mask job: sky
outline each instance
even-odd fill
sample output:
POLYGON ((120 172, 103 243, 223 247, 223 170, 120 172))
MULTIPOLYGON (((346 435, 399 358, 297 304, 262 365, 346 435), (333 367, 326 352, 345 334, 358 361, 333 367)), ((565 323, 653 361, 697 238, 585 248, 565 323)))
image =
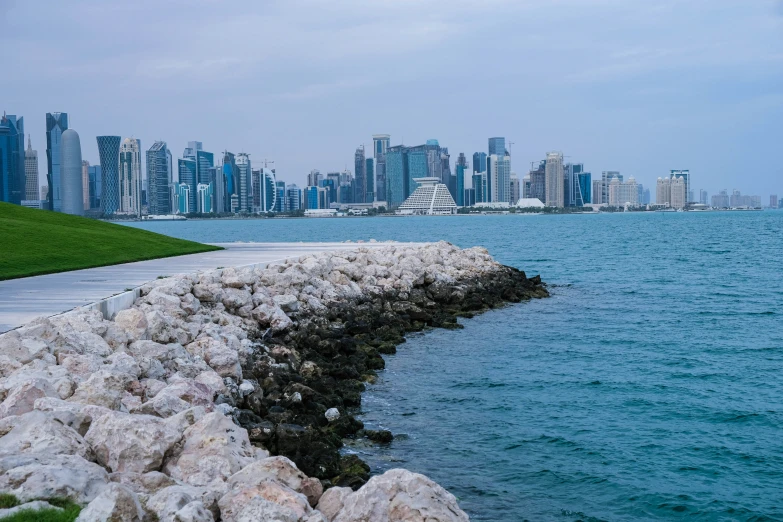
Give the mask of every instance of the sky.
POLYGON ((274 160, 278 178, 304 185, 309 171, 352 170, 355 148, 363 143, 370 152, 373 134, 390 133, 392 144, 418 145, 433 137, 450 150, 453 165, 459 152, 486 151, 489 136, 505 136, 510 143, 512 170, 521 177, 549 151, 563 151, 566 161, 583 163, 594 175, 614 169, 650 187, 672 169, 690 169, 693 190, 737 189, 764 198, 783 190, 783 0, 138 0, 121 2, 102 0, 0 0, 0 110, 21 116, 39 154, 41 178, 45 179, 45 112, 68 112, 71 126, 80 133, 83 158, 98 164, 95 136, 109 134, 140 138, 144 150, 160 138, 178 158, 189 140, 202 141, 206 151, 248 152, 255 167, 274 160))

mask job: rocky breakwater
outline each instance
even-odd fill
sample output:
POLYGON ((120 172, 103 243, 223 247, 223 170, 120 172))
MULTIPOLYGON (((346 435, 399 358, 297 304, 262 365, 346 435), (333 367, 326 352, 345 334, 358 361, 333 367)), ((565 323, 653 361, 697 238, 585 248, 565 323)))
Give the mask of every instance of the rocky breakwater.
POLYGON ((548 295, 539 279, 494 262, 483 248, 460 250, 446 242, 416 246, 397 246, 309 255, 260 269, 227 269, 170 277, 148 283, 134 306, 106 321, 98 312, 83 309, 35 322, 0 336, 0 493, 10 493, 23 503, 63 497, 84 506, 78 520, 187 522, 210 521, 467 521, 452 495, 422 475, 398 469, 369 479, 369 468, 355 456, 342 456, 339 450, 346 438, 366 437, 379 443, 391 440, 391 433, 367 430, 352 414, 364 387, 385 364, 381 354, 392 353, 407 333, 429 327, 458 328, 457 318, 507 303, 548 295))

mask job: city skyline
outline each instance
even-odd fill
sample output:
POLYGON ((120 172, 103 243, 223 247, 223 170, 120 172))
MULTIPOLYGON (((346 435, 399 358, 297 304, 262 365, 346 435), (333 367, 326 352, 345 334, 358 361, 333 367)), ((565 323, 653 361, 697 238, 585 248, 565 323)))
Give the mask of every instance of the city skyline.
POLYGON ((0 6, 2 20, 15 19, 2 34, 4 70, 15 71, 5 93, 5 111, 25 117, 26 130, 43 159, 43 113, 66 111, 82 137, 84 158, 94 164, 98 157, 94 136, 110 134, 133 136, 148 144, 164 139, 175 152, 188 140, 201 139, 210 151, 233 150, 274 159, 281 178, 301 184, 313 167, 325 171, 351 167, 358 144, 370 151, 372 134, 382 132, 392 135, 391 145, 424 143, 433 137, 448 145, 453 155, 485 150, 486 136, 505 136, 510 143, 511 169, 521 176, 531 161, 540 161, 549 150, 564 150, 594 172, 613 169, 631 175, 646 186, 678 165, 688 166, 695 177, 694 191, 705 189, 712 194, 741 185, 743 190, 761 194, 782 192, 774 183, 783 176, 777 161, 772 166, 750 151, 776 148, 775 131, 783 111, 780 29, 783 24, 776 2, 761 0, 741 3, 724 0, 671 3, 581 2, 569 0, 559 3, 492 0, 492 10, 461 1, 421 1, 433 7, 431 19, 411 18, 409 1, 374 8, 352 1, 333 2, 328 8, 312 2, 239 3, 229 12, 208 1, 187 12, 170 5, 157 6, 155 21, 146 16, 152 4, 143 1, 123 6, 123 26, 108 22, 109 11, 93 1, 81 0, 67 6, 51 3, 45 10, 21 1, 0 6), (492 55, 501 48, 516 65, 488 84, 455 80, 472 60, 492 55), (618 21, 612 32, 599 33, 588 46, 583 38, 569 39, 571 22, 587 28, 609 17, 618 21), (270 48, 250 38, 252 31, 231 30, 238 37, 229 42, 218 37, 222 29, 260 26, 281 44, 270 48), (486 107, 488 100, 503 100, 503 110, 490 111, 476 123, 465 125, 464 114, 486 107), (215 29, 196 43, 180 34, 186 27, 207 22, 215 29), (463 39, 468 20, 494 35, 489 39, 463 39), (75 28, 53 42, 49 29, 67 22, 75 28), (129 29, 136 23, 155 29, 153 42, 129 29), (390 78, 388 70, 394 61, 405 61, 406 73, 390 78), (422 45, 442 59, 425 61, 416 56, 422 45), (540 71, 558 62, 560 70, 544 79, 540 71), (344 74, 358 68, 362 69, 359 79, 344 74), (225 75, 248 81, 220 82, 225 75), (311 56, 316 41, 319 49, 317 61, 311 56))

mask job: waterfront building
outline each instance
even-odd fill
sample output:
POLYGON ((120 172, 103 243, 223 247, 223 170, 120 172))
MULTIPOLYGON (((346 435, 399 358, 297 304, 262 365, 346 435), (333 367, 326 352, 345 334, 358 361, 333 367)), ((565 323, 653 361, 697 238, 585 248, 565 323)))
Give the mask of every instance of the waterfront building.
POLYGON ((476 193, 475 188, 467 188, 469 189, 464 189, 464 193, 463 206, 466 207, 473 207, 476 203, 476 193))
POLYGON ((609 185, 609 198, 608 205, 611 207, 623 207, 627 205, 632 207, 636 207, 640 205, 640 197, 639 186, 632 175, 627 182, 621 182, 618 177, 612 178, 609 185))
POLYGON ((402 214, 441 215, 455 214, 457 210, 457 206, 446 185, 440 182, 440 179, 435 177, 415 178, 415 182, 419 185, 410 197, 406 199, 398 209, 397 213, 402 214))
POLYGON ((686 203, 694 201, 693 194, 691 187, 691 180, 689 170, 670 170, 670 177, 673 179, 678 178, 682 178, 685 185, 685 189, 686 203))
POLYGON ((100 209, 101 198, 102 170, 100 165, 88 166, 88 204, 84 210, 96 210, 100 209))
POLYGON ((679 176, 677 177, 672 177, 670 182, 671 200, 670 207, 677 209, 681 209, 685 208, 687 201, 687 189, 686 180, 679 176))
POLYGON ((120 149, 119 162, 119 177, 120 205, 119 212, 125 214, 135 214, 140 215, 141 209, 141 199, 142 183, 141 176, 142 172, 141 159, 141 144, 139 139, 133 138, 127 138, 122 141, 120 149))
POLYGON ((243 152, 236 155, 236 165, 238 169, 239 185, 238 183, 239 191, 239 212, 246 213, 252 212, 252 169, 249 154, 243 152))
POLYGON ((39 200, 39 178, 38 155, 37 151, 32 149, 30 136, 28 134, 28 143, 24 155, 25 192, 25 200, 33 201, 34 200, 39 200))
POLYGON ((387 186, 386 159, 386 154, 390 146, 390 135, 386 134, 377 134, 373 136, 373 144, 375 164, 375 188, 376 200, 383 201, 388 201, 387 186))
POLYGON ((88 161, 82 159, 82 177, 83 199, 83 208, 88 211, 89 207, 89 173, 90 165, 88 161))
POLYGON ((365 199, 365 203, 371 203, 376 201, 374 166, 374 158, 366 158, 365 162, 366 162, 367 189, 365 199))
POLYGON ((313 186, 317 187, 320 186, 320 181, 324 178, 318 169, 314 169, 307 175, 307 182, 308 186, 313 186))
POLYGON ((120 208, 119 167, 119 159, 121 140, 121 136, 100 136, 96 137, 98 149, 101 169, 101 186, 100 207, 103 214, 108 215, 112 215, 118 212, 120 208))
POLYGON ((366 202, 368 184, 367 186, 367 175, 368 177, 364 146, 365 145, 360 145, 355 152, 355 161, 354 165, 355 169, 355 181, 354 185, 355 193, 353 198, 355 203, 362 203, 366 202))
POLYGON ((502 157, 507 154, 505 138, 503 137, 494 137, 488 139, 488 156, 496 155, 502 157))
MULTIPOLYGON (((214 154, 203 150, 203 144, 199 141, 189 141, 183 153, 183 158, 194 161, 195 165, 195 174, 190 189, 190 195, 196 195, 198 184, 211 184, 214 177, 214 172, 210 169, 214 168, 214 154)), ((194 212, 208 213, 213 211, 213 208, 203 209, 199 207, 194 212)), ((213 196, 223 190, 217 190, 213 185, 213 196)), ((193 196, 193 201, 198 205, 199 198, 193 196)), ((214 196, 213 198, 213 206, 215 205, 214 196)))
MULTIPOLYGON (((196 198, 191 198, 190 184, 186 182, 179 182, 177 189, 177 213, 182 214, 188 214, 194 211, 195 206, 191 206, 191 202, 196 198)), ((195 165, 193 170, 195 173, 195 165)), ((193 163, 191 160, 186 160, 193 163)), ((181 162, 182 160, 177 160, 181 162)))
POLYGON ((234 154, 224 150, 221 174, 223 191, 223 197, 218 206, 222 208, 222 212, 230 212, 234 213, 238 212, 239 204, 239 171, 234 154))
POLYGON ((61 157, 59 162, 60 168, 61 194, 61 212, 74 215, 84 215, 84 208, 82 178, 82 160, 79 134, 72 129, 66 129, 60 137, 60 147, 61 157))
POLYGON ((511 194, 510 179, 510 161, 508 156, 500 156, 492 154, 488 157, 487 164, 487 190, 489 195, 488 202, 504 202, 509 203, 511 194))
POLYGON ((643 194, 643 199, 642 203, 645 205, 649 205, 651 202, 651 193, 650 189, 645 188, 643 194))
MULTIPOLYGON (((337 194, 337 187, 336 183, 335 178, 330 175, 325 179, 321 180, 319 187, 324 189, 326 193, 326 197, 328 198, 328 203, 325 208, 329 208, 329 204, 336 202, 337 194)), ((338 173, 337 183, 339 183, 339 173, 338 173)))
POLYGON ((545 204, 550 207, 555 207, 560 208, 564 207, 564 190, 563 185, 564 179, 563 160, 563 156, 562 152, 549 152, 547 156, 545 167, 545 204))
POLYGON ((62 206, 61 197, 61 172, 60 161, 62 156, 61 147, 61 137, 63 132, 68 129, 68 114, 56 112, 46 114, 47 158, 47 182, 49 187, 47 206, 48 210, 60 211, 62 206))
POLYGON ((703 189, 700 189, 699 194, 699 203, 705 205, 707 205, 709 200, 707 191, 703 189))
POLYGON ((199 212, 204 213, 212 212, 211 211, 213 204, 212 200, 213 194, 213 185, 210 183, 199 183, 197 186, 197 208, 199 212))
POLYGON ((656 205, 660 206, 671 207, 671 178, 663 178, 659 177, 657 180, 656 191, 656 205))
POLYGON ((742 195, 740 191, 735 189, 730 197, 730 208, 761 208, 761 200, 760 196, 742 195))
POLYGON ((319 209, 318 194, 318 187, 314 186, 308 186, 303 190, 304 206, 305 210, 319 209))
POLYGON ((146 152, 147 190, 148 211, 150 215, 166 215, 172 213, 171 200, 171 187, 174 182, 173 175, 172 155, 165 141, 156 141, 146 152))
POLYGON ((581 172, 576 175, 576 185, 574 188, 576 195, 575 207, 583 207, 591 202, 592 192, 592 176, 590 172, 581 172))
POLYGON ((456 195, 455 202, 460 207, 465 206, 465 179, 468 169, 467 159, 464 153, 460 153, 457 160, 456 169, 456 195))
POLYGON ((512 173, 510 177, 510 198, 509 203, 513 204, 518 201, 521 197, 520 181, 518 177, 515 173, 512 173))
POLYGON ((529 174, 522 178, 521 187, 521 198, 529 198, 531 187, 531 179, 529 174))
POLYGON ((590 202, 593 204, 601 204, 602 180, 592 180, 592 192, 590 202))
POLYGON ((296 184, 288 184, 285 189, 286 195, 286 207, 288 212, 297 211, 301 209, 302 203, 302 192, 296 184))
POLYGON ((730 204, 730 199, 726 189, 719 191, 719 193, 711 197, 711 206, 717 208, 729 208, 730 204))
POLYGON ((613 178, 617 177, 622 184, 623 180, 623 175, 618 171, 603 171, 601 178, 601 189, 600 198, 596 197, 593 199, 598 199, 600 200, 593 203, 607 204, 609 203, 608 196, 608 188, 610 183, 613 178))
POLYGON ((192 159, 178 159, 178 187, 179 209, 180 213, 184 213, 197 212, 197 205, 196 190, 198 183, 196 183, 196 161, 192 159), (187 186, 188 190, 183 192, 183 185, 187 186), (185 202, 181 201, 184 196, 189 199, 185 202), (187 208, 187 212, 182 210, 187 208))
POLYGON ((778 196, 776 195, 770 195, 770 202, 769 207, 773 209, 777 209, 779 204, 778 200, 778 196))
POLYGON ((389 147, 385 156, 386 164, 387 201, 390 208, 398 207, 406 198, 408 174, 407 148, 401 145, 399 146, 389 147))
POLYGON ((24 122, 22 117, 18 118, 14 115, 8 115, 4 113, 0 121, 0 201, 17 204, 21 204, 26 195, 24 135, 24 122))
POLYGON ((537 168, 529 172, 530 182, 530 191, 527 198, 539 199, 541 202, 546 201, 546 160, 541 160, 537 168))

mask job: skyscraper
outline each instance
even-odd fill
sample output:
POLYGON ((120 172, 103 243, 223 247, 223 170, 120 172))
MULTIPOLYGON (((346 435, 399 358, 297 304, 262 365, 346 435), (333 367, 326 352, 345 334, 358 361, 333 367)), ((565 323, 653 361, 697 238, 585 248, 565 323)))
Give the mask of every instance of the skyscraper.
MULTIPOLYGON (((183 153, 183 158, 195 161, 195 178, 194 182, 191 186, 191 194, 198 192, 198 184, 211 184, 212 173, 210 169, 214 167, 214 154, 203 150, 203 146, 202 142, 196 141, 189 141, 183 153)), ((197 208, 194 212, 208 213, 212 210, 197 208)), ((197 207, 201 199, 196 197, 195 199, 197 207)), ((217 194, 216 189, 212 194, 217 194)))
POLYGON ((465 177, 468 170, 467 158, 464 153, 460 153, 457 160, 456 169, 456 196, 455 200, 458 207, 465 206, 465 177))
POLYGON ((617 171, 603 171, 601 179, 601 185, 600 203, 608 204, 608 188, 610 183, 613 178, 617 177, 621 183, 623 180, 623 176, 617 171))
POLYGON ((656 189, 656 205, 664 206, 668 207, 671 206, 671 179, 667 177, 663 178, 659 177, 657 180, 656 189))
POLYGON ((320 186, 320 181, 324 178, 318 169, 314 169, 308 174, 307 178, 308 186, 313 186, 317 187, 320 186))
POLYGON ((687 180, 679 176, 671 178, 671 207, 677 209, 681 209, 685 207, 687 202, 687 180))
POLYGON ((388 199, 387 190, 386 158, 387 151, 390 146, 390 135, 386 134, 377 134, 373 136, 373 142, 375 165, 375 199, 379 201, 385 201, 388 199))
POLYGON ((82 178, 82 159, 79 135, 74 129, 66 129, 60 137, 60 147, 61 157, 59 162, 61 187, 61 212, 74 215, 84 215, 84 208, 82 178))
POLYGON ((125 214, 135 214, 140 215, 141 211, 142 174, 141 157, 141 144, 139 139, 133 138, 126 138, 122 143, 120 148, 119 167, 119 177, 120 205, 119 212, 125 214))
POLYGON ((406 147, 401 145, 388 148, 385 156, 386 182, 387 202, 390 208, 395 208, 401 204, 406 198, 406 192, 408 180, 408 153, 406 147))
POLYGON ((674 179, 678 178, 682 178, 685 185, 685 191, 686 203, 694 200, 693 194, 691 190, 691 180, 689 170, 670 170, 670 177, 674 179))
POLYGON ((502 157, 506 155, 506 143, 504 137, 494 137, 488 139, 488 156, 497 155, 498 157, 502 157))
POLYGON ((500 156, 493 154, 488 157, 487 164, 487 189, 489 197, 487 201, 494 202, 509 202, 511 197, 510 180, 510 161, 508 156, 500 156))
POLYGON ((258 190, 259 194, 259 206, 258 211, 262 213, 273 212, 275 211, 276 203, 276 199, 277 192, 275 188, 275 171, 267 168, 261 168, 259 171, 259 186, 258 190))
POLYGON ((239 212, 239 170, 234 153, 224 151, 223 159, 222 172, 225 189, 224 192, 224 211, 235 213, 239 212))
POLYGON ((602 180, 592 180, 592 191, 591 198, 589 201, 593 204, 602 204, 602 180))
POLYGON ((100 208, 101 198, 102 170, 100 165, 88 166, 88 184, 89 202, 85 210, 94 210, 100 208))
POLYGON ((582 207, 591 202, 591 191, 592 187, 591 172, 581 172, 576 175, 576 186, 575 184, 576 197, 575 206, 582 207))
POLYGON ((88 210, 90 208, 89 189, 89 175, 90 165, 88 161, 82 159, 82 178, 83 200, 83 204, 84 210, 88 210))
POLYGON ((613 177, 609 185, 609 201, 608 203, 610 207, 623 207, 627 205, 634 207, 641 205, 639 186, 632 175, 627 182, 620 182, 619 177, 613 177))
POLYGON ((510 179, 510 193, 509 202, 511 205, 515 205, 521 197, 521 190, 520 181, 518 177, 515 173, 512 173, 510 179))
POLYGON ((49 210, 60 211, 62 206, 61 201, 61 179, 60 162, 62 154, 61 151, 61 138, 62 134, 68 127, 68 117, 67 113, 55 113, 46 113, 47 157, 47 181, 49 186, 47 207, 49 210))
POLYGON ((366 158, 366 164, 367 188, 365 202, 368 203, 372 203, 376 200, 375 185, 375 167, 373 158, 366 158))
POLYGON ((196 181, 196 161, 193 159, 178 159, 178 177, 179 183, 178 188, 178 192, 179 203, 178 208, 180 213, 193 213, 198 212, 197 201, 197 188, 198 184, 196 181), (186 186, 187 190, 183 189, 183 185, 186 186), (184 202, 183 197, 187 198, 184 202))
POLYGON ((355 182, 354 187, 355 191, 354 198, 354 203, 365 203, 367 195, 367 169, 364 146, 362 145, 355 150, 355 182))
POLYGON ((246 213, 252 212, 252 168, 249 154, 243 152, 236 155, 236 165, 238 169, 239 183, 239 212, 246 213))
POLYGON ((26 190, 25 175, 24 126, 22 117, 18 118, 14 115, 8 115, 4 113, 0 122, 0 201, 20 204, 25 197, 26 190))
MULTIPOLYGON (((97 139, 101 170, 101 186, 100 207, 103 214, 110 215, 117 213, 120 208, 119 167, 119 156, 121 140, 121 136, 98 136, 97 139)), ((51 189, 49 198, 51 199, 51 189)))
POLYGON ((475 202, 488 202, 489 200, 486 188, 487 184, 486 168, 487 166, 487 154, 483 152, 475 152, 473 155, 473 172, 472 183, 475 193, 475 202))
POLYGON ((547 182, 546 171, 546 160, 544 160, 539 162, 538 166, 534 171, 532 168, 529 174, 530 178, 530 192, 528 197, 538 199, 544 204, 546 200, 546 186, 547 182))
POLYGON ((546 180, 546 185, 545 189, 546 197, 545 206, 561 208, 564 207, 564 181, 563 158, 562 152, 549 152, 547 156, 545 168, 546 180))
POLYGON ((147 185, 147 192, 148 210, 150 215, 164 215, 172 213, 170 193, 173 181, 173 170, 172 155, 165 141, 157 141, 146 151, 147 185))
POLYGON ((24 163, 25 175, 25 200, 39 200, 39 180, 38 157, 37 151, 32 149, 30 136, 28 134, 28 141, 27 148, 25 151, 25 159, 24 163))

